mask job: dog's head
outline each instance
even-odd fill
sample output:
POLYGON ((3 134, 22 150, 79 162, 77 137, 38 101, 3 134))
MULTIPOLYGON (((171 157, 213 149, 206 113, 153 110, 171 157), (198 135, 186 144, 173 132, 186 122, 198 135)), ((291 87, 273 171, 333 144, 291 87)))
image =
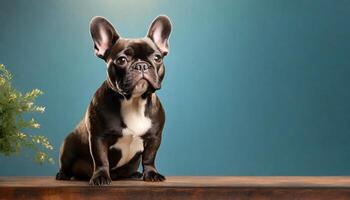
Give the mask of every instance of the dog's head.
POLYGON ((163 58, 167 55, 169 47, 168 42, 171 30, 171 24, 169 18, 166 16, 159 16, 151 23, 146 37, 137 39, 129 39, 121 38, 116 30, 109 21, 102 17, 94 17, 91 21, 90 26, 90 30, 93 41, 94 42, 95 54, 106 62, 107 66, 107 82, 110 87, 127 98, 136 97, 140 96, 145 97, 161 87, 161 83, 164 77, 165 73, 163 58))

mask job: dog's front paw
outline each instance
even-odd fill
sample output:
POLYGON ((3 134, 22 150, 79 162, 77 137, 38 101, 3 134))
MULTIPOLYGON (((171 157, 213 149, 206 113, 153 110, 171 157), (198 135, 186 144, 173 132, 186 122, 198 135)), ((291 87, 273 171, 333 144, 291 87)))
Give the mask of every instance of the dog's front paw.
POLYGON ((94 174, 91 178, 89 182, 90 185, 96 186, 109 185, 111 182, 112 181, 110 177, 106 174, 102 174, 98 173, 99 174, 94 174))
POLYGON ((162 175, 154 171, 147 171, 149 172, 144 172, 143 179, 144 181, 148 181, 155 182, 164 181, 165 179, 166 178, 162 175))
POLYGON ((59 171, 56 175, 56 180, 69 180, 72 178, 61 171, 59 171))

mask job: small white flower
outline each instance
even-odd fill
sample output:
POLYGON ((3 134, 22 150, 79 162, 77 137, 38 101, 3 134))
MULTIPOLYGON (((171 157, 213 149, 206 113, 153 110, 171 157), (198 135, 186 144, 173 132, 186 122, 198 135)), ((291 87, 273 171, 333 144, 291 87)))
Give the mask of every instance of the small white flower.
POLYGON ((23 133, 19 133, 18 136, 21 140, 22 139, 26 137, 27 136, 23 133))
POLYGON ((27 105, 29 109, 30 108, 33 106, 33 102, 29 102, 27 105))
POLYGON ((17 95, 13 93, 14 94, 10 94, 9 100, 15 100, 17 97, 17 95))
POLYGON ((43 113, 45 111, 45 107, 38 106, 36 109, 36 111, 43 113))

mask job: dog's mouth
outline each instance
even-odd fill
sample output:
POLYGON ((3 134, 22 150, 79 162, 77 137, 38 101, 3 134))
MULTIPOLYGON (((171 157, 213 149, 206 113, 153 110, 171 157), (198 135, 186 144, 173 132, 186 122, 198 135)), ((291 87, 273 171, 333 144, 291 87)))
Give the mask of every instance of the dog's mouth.
POLYGON ((160 83, 152 78, 147 74, 144 74, 141 80, 143 79, 147 81, 153 88, 155 90, 159 90, 161 87, 160 83))
POLYGON ((155 81, 151 79, 147 76, 143 76, 143 77, 139 79, 136 83, 132 92, 133 96, 140 96, 150 91, 154 91, 158 89, 160 89, 160 84, 156 83, 155 81))
POLYGON ((146 79, 142 78, 135 84, 135 85, 132 92, 132 96, 137 97, 142 95, 146 93, 149 89, 150 84, 149 83, 146 79))
POLYGON ((134 88, 133 93, 145 93, 143 92, 147 91, 149 85, 148 81, 142 78, 142 79, 139 80, 136 84, 134 88))

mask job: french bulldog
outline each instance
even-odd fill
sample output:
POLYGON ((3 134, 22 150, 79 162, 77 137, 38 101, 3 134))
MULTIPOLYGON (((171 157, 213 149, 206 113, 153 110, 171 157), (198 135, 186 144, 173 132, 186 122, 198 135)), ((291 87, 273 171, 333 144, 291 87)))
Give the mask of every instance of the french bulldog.
POLYGON ((90 21, 90 30, 94 46, 95 54, 100 58, 104 60, 107 66, 107 76, 105 80, 95 93, 83 118, 76 127, 65 139, 60 150, 60 169, 56 176, 56 180, 84 179, 89 181, 90 185, 105 185, 110 184, 112 180, 127 178, 134 178, 146 181, 164 181, 165 177, 158 172, 155 165, 156 154, 161 142, 163 128, 165 120, 165 112, 155 92, 161 88, 161 83, 165 74, 165 67, 163 61, 168 52, 169 46, 168 42, 172 26, 168 16, 157 16, 150 26, 147 34, 144 38, 132 39, 122 38, 107 19, 97 16, 90 21), (142 161, 143 172, 138 172, 139 165, 142 161))

